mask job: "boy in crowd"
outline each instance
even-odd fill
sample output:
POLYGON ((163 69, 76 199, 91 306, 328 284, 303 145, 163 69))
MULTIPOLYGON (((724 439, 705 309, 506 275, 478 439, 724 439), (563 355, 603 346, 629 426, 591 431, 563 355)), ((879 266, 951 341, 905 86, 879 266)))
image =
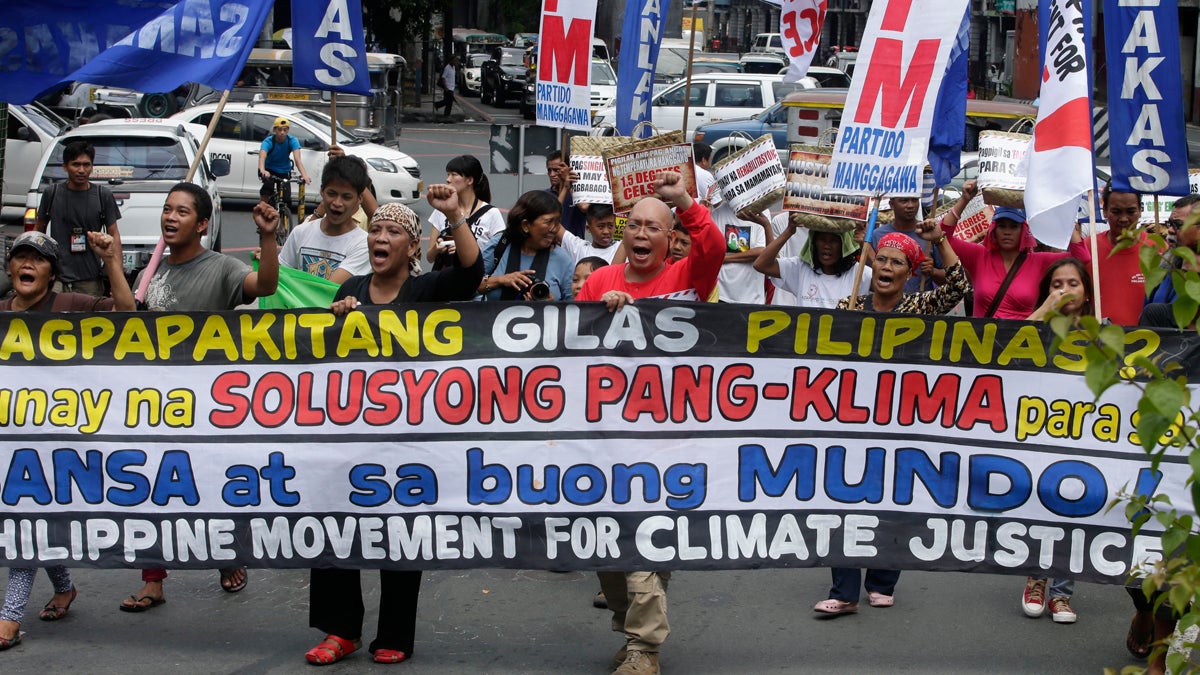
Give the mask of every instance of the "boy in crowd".
POLYGON ((366 165, 358 157, 338 156, 331 159, 323 169, 321 180, 321 208, 325 215, 318 220, 309 220, 296 227, 285 242, 279 258, 281 265, 299 270, 340 284, 352 276, 367 274, 371 269, 365 231, 358 227, 354 217, 358 211, 369 181, 366 165))
POLYGON ((591 234, 590 242, 569 232, 565 227, 557 229, 558 244, 577 262, 589 257, 598 257, 610 264, 619 247, 614 241, 615 229, 615 215, 610 204, 591 204, 586 214, 587 232, 591 234))

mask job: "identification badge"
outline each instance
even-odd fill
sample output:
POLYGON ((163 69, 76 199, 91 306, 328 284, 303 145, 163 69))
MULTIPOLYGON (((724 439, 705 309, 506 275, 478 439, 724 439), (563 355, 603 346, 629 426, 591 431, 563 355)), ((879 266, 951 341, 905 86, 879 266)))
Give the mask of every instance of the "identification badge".
POLYGON ((82 253, 87 251, 87 239, 85 234, 78 233, 72 235, 70 249, 72 253, 82 253))

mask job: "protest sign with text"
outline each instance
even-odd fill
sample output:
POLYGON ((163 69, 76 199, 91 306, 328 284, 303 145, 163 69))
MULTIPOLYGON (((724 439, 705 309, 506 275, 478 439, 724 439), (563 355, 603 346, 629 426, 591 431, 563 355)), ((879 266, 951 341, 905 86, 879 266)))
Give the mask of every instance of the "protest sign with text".
POLYGON ((800 149, 793 145, 790 156, 787 180, 787 189, 783 202, 783 209, 817 215, 845 218, 861 221, 867 220, 869 213, 868 200, 864 197, 849 196, 837 194, 827 194, 825 190, 828 174, 830 155, 800 149))
POLYGON ((1026 178, 1020 169, 1028 149, 1030 136, 985 130, 979 133, 978 174, 977 182, 980 189, 989 188, 996 188, 1012 190, 1025 190, 1026 178))
POLYGON ((543 0, 536 77, 536 118, 539 125, 587 131, 591 129, 591 58, 597 0, 572 0, 568 3, 557 0, 543 0))
POLYGON ((830 191, 860 195, 921 196, 921 174, 926 163, 937 95, 968 4, 965 0, 900 0, 872 4, 830 167, 830 191))
POLYGON ((616 154, 604 153, 612 191, 612 201, 614 212, 626 215, 641 198, 655 195, 654 184, 660 172, 669 171, 680 172, 692 198, 697 197, 693 150, 691 143, 654 144, 652 138, 641 143, 649 143, 654 146, 616 154))
MULTIPOLYGON (((1056 353, 1048 326, 1030 323, 641 300, 612 314, 601 303, 468 303, 375 308, 338 317, 326 311, 62 315, 5 313, 0 320, 0 555, 33 566, 61 562, 74 566, 206 568, 228 560, 259 567, 674 569, 842 566, 1033 574, 1121 584, 1133 564, 1158 554, 1153 521, 1135 538, 1122 510, 1106 508, 1118 490, 1139 487, 1187 504, 1188 457, 1168 451, 1157 475, 1149 469, 1133 424, 1140 392, 1131 384, 1118 386, 1096 400, 1083 381, 1085 339, 1071 333, 1056 353)), ((1196 344, 1182 335, 1135 328, 1123 334, 1129 359, 1162 355, 1197 376, 1196 344)))
POLYGON ((723 197, 735 212, 740 212, 770 198, 771 194, 784 189, 786 180, 772 136, 767 133, 729 157, 718 166, 714 166, 714 179, 723 197))

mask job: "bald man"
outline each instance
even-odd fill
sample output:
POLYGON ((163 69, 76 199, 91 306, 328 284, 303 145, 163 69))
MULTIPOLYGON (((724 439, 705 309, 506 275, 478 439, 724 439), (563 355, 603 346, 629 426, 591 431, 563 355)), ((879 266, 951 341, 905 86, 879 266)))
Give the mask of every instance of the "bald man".
MULTIPOLYGON (((638 202, 630 213, 622 238, 628 261, 601 268, 591 273, 575 301, 603 301, 611 312, 641 297, 699 301, 712 294, 724 257, 726 245, 708 210, 690 197, 679 173, 665 172, 658 175, 655 185, 658 196, 675 204, 681 221, 692 239, 690 255, 677 261, 670 260, 668 255, 674 236, 675 213, 661 200, 650 196, 638 202)), ((659 649, 669 633, 665 595, 671 572, 599 572, 600 583, 613 617, 612 629, 625 635, 626 641, 614 658, 615 675, 657 675, 659 671, 659 649)))

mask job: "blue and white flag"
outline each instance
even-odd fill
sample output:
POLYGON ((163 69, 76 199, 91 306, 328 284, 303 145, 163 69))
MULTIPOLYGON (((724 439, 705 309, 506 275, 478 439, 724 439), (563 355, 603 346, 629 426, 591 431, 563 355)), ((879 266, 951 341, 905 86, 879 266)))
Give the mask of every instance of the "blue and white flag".
POLYGON ((1184 115, 1177 0, 1161 0, 1134 6, 1114 0, 1104 0, 1104 15, 1108 78, 1108 116, 1113 190, 1180 195, 1189 194, 1186 132, 1184 115))
MULTIPOLYGON (((627 4, 623 29, 618 74, 618 84, 616 98, 616 127, 619 135, 630 136, 635 126, 642 121, 651 121, 651 108, 650 103, 653 93, 653 83, 665 19, 666 3, 659 0, 632 0, 627 4)), ((643 129, 642 137, 650 135, 650 129, 643 129)))
POLYGON ((961 153, 965 137, 970 36, 969 11, 964 15, 949 56, 950 61, 940 87, 934 113, 934 121, 931 132, 928 159, 933 175, 934 184, 945 187, 959 173, 961 164, 961 153))
POLYGON ((0 88, 0 101, 17 104, 30 102, 74 80, 148 92, 169 91, 190 80, 221 90, 232 87, 253 47, 271 5, 271 0, 185 0, 178 2, 138 0, 4 0, 0 13, 0 63, 4 72, 4 87, 0 88))
POLYGON ((293 50, 293 85, 300 87, 365 95, 371 95, 371 86, 367 64, 361 4, 361 0, 292 0, 293 43, 297 48, 293 50))

